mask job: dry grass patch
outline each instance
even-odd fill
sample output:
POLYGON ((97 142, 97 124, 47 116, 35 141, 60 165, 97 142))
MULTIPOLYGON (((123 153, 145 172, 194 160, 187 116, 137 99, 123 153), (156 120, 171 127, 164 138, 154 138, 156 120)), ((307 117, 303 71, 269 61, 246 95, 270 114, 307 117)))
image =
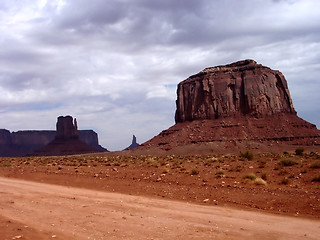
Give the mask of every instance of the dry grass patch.
POLYGON ((290 158, 286 158, 281 160, 280 159, 279 165, 283 167, 291 166, 299 164, 297 162, 290 158))
POLYGON ((261 178, 257 178, 252 182, 256 185, 262 185, 266 186, 267 184, 267 182, 261 178))

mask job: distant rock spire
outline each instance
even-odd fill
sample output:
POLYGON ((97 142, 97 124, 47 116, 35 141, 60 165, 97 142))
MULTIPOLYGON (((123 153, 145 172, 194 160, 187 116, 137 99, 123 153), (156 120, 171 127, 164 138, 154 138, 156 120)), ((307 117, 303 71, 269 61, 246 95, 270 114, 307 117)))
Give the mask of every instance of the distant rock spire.
POLYGON ((136 137, 137 136, 133 135, 132 142, 130 146, 124 149, 125 150, 131 150, 139 146, 139 144, 137 142, 136 137))
POLYGON ((77 122, 75 118, 74 123, 73 122, 73 118, 70 116, 59 116, 57 120, 56 129, 56 137, 57 139, 61 139, 78 138, 77 122))
POLYGON ((137 144, 136 140, 136 136, 134 135, 133 134, 132 145, 136 145, 137 144))

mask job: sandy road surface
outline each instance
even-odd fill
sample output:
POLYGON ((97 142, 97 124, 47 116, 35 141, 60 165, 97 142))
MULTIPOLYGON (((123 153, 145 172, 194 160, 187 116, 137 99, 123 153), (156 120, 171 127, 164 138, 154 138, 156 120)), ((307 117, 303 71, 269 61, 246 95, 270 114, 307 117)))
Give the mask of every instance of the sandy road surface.
POLYGON ((299 218, 279 216, 269 214, 237 210, 214 206, 208 206, 189 204, 184 202, 170 201, 105 192, 95 191, 5 178, 0 178, 0 229, 1 239, 274 239, 319 239, 320 233, 320 221, 299 218), (8 230, 11 224, 21 224, 20 228, 8 230))

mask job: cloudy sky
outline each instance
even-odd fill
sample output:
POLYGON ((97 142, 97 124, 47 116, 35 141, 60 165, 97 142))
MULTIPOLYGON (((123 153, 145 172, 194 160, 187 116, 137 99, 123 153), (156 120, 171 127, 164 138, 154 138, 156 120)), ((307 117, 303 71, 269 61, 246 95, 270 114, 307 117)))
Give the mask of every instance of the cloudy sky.
POLYGON ((138 142, 142 143, 174 124, 176 85, 181 81, 207 67, 225 64, 244 59, 253 59, 262 64, 281 71, 287 79, 295 107, 300 117, 320 126, 320 1, 314 0, 144 0, 0 0, 0 127, 14 131, 28 129, 55 129, 56 118, 60 115, 71 115, 77 118, 80 129, 94 129, 99 135, 100 143, 110 150, 120 150, 131 144, 132 133, 137 136, 138 142))

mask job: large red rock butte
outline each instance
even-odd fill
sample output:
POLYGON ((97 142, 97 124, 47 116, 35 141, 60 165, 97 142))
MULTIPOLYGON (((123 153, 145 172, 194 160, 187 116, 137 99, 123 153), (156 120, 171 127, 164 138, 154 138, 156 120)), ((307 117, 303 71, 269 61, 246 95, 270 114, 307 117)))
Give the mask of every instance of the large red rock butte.
POLYGON ((320 132, 315 125, 309 123, 298 117, 292 103, 286 79, 280 71, 274 70, 257 63, 253 60, 245 60, 226 65, 207 68, 179 83, 177 91, 176 112, 175 116, 176 124, 142 145, 138 149, 150 149, 157 148, 163 150, 170 150, 190 146, 194 148, 225 152, 243 148, 252 149, 269 149, 279 144, 298 145, 310 145, 314 146, 320 144, 320 132))
POLYGON ((77 121, 70 116, 59 116, 57 120, 56 128, 56 132, 55 139, 45 146, 31 154, 35 156, 50 156, 67 155, 80 154, 98 152, 102 151, 87 144, 79 140, 79 137, 77 125, 77 121))

